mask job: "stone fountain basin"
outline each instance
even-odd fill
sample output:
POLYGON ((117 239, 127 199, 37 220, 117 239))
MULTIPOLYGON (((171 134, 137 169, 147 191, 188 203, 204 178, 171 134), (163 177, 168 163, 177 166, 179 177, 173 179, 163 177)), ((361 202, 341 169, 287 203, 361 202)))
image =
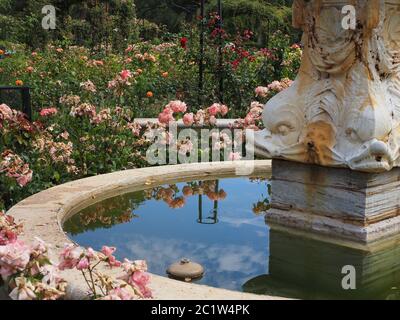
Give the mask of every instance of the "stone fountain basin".
MULTIPOLYGON (((65 221, 80 210, 92 204, 120 194, 137 191, 160 185, 201 179, 205 180, 209 179, 229 177, 235 176, 238 168, 254 165, 253 175, 271 173, 271 160, 259 161, 219 162, 155 167, 117 172, 88 178, 71 182, 43 191, 24 200, 10 209, 8 213, 24 224, 24 233, 20 238, 27 243, 32 243, 37 236, 52 245, 52 254, 56 260, 59 253, 66 243, 72 243, 62 228, 65 221)), ((283 298, 244 293, 195 284, 181 282, 156 275, 152 275, 151 287, 154 293, 154 298, 160 300, 275 300, 283 298)), ((67 299, 85 299, 85 284, 79 272, 69 270, 63 272, 63 276, 70 284, 68 290, 67 299)), ((108 269, 104 269, 105 272, 114 273, 108 269)))

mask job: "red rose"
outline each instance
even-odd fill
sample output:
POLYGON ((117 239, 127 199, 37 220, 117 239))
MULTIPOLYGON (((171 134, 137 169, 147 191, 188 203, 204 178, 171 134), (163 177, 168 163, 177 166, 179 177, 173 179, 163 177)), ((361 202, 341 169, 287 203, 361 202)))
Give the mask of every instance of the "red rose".
POLYGON ((186 37, 182 37, 180 40, 181 47, 186 50, 187 49, 187 45, 188 39, 186 37))

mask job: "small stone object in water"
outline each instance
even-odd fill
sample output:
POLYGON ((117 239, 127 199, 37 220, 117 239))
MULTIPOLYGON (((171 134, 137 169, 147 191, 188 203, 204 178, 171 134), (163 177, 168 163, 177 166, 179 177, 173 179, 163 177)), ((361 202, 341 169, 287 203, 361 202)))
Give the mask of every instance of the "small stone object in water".
POLYGON ((192 280, 201 279, 204 274, 204 269, 200 264, 193 262, 188 259, 184 258, 179 262, 177 262, 173 264, 167 269, 167 273, 170 277, 178 280, 182 280, 187 282, 191 282, 192 280))

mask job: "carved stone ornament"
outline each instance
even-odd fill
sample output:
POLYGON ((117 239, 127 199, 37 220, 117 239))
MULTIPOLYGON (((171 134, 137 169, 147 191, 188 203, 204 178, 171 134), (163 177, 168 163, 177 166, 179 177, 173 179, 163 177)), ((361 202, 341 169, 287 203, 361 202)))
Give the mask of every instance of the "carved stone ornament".
POLYGON ((254 152, 260 156, 334 167, 348 167, 354 170, 369 172, 379 172, 388 171, 400 165, 400 0, 310 0, 295 0, 293 7, 293 20, 294 26, 302 29, 304 49, 300 71, 293 85, 270 100, 265 106, 263 117, 265 130, 254 133, 254 152), (346 4, 355 6, 356 22, 354 29, 345 29, 342 23, 346 15, 341 11, 346 4))

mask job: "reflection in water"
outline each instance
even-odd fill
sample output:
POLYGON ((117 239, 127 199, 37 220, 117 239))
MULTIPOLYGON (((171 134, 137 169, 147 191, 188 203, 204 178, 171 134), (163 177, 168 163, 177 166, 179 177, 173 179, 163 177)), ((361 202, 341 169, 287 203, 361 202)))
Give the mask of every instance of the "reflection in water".
POLYGON ((164 276, 169 265, 185 257, 199 263, 205 267, 206 273, 199 283, 230 289, 241 290, 243 283, 258 275, 268 273, 268 228, 265 223, 264 215, 252 211, 252 203, 267 203, 269 198, 268 189, 268 180, 264 179, 225 179, 221 181, 199 181, 159 187, 116 197, 94 205, 77 214, 65 223, 64 228, 75 241, 84 246, 91 246, 97 249, 103 244, 117 246, 119 258, 126 257, 131 259, 146 258, 150 271, 164 276))
POLYGON ((270 186, 266 178, 252 179, 225 179, 218 181, 199 181, 159 187, 116 197, 96 204, 80 212, 65 223, 64 228, 75 242, 98 249, 104 244, 118 247, 119 258, 146 259, 151 272, 165 276, 167 266, 185 257, 204 266, 206 273, 199 283, 223 288, 302 299, 400 299, 400 240, 388 240, 367 251, 328 243, 277 230, 273 226, 270 230, 265 223, 265 214, 269 208, 270 186), (342 267, 352 265, 356 270, 356 290, 345 291, 342 287, 342 267))
POLYGON ((69 234, 73 236, 91 230, 95 231, 100 228, 110 228, 115 225, 132 222, 130 221, 138 216, 133 213, 138 206, 145 201, 143 194, 138 193, 133 195, 124 195, 109 199, 106 201, 95 204, 76 215, 75 215, 65 223, 65 227, 69 234))
POLYGON ((400 251, 399 240, 388 241, 375 248, 368 251, 346 247, 297 236, 286 232, 278 231, 271 228, 270 233, 270 243, 269 274, 261 275, 247 282, 243 287, 244 291, 262 294, 268 294, 302 299, 400 299, 400 251), (342 268, 348 265, 354 266, 356 271, 356 290, 343 290, 342 281, 346 274, 342 274, 342 268))

